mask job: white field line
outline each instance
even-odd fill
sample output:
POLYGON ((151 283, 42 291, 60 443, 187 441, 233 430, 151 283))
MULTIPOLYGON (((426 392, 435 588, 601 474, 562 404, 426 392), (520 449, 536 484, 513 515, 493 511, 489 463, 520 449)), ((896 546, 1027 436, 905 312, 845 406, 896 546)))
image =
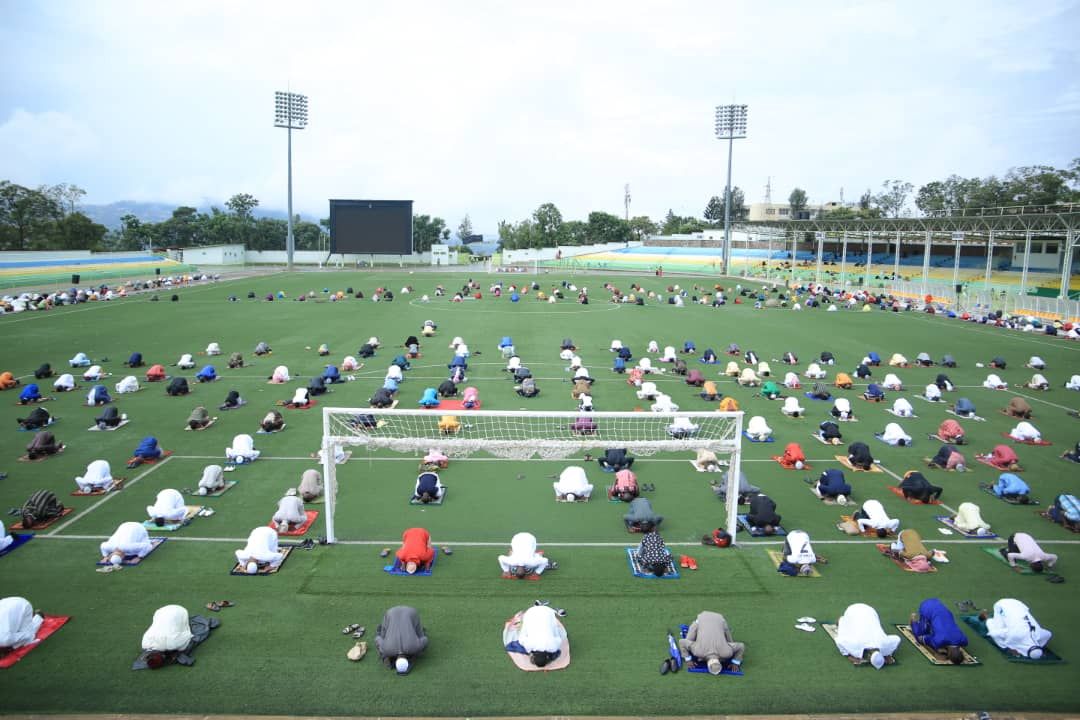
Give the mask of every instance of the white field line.
POLYGON ((46 534, 44 537, 54 536, 64 529, 90 513, 102 505, 120 492, 125 490, 156 470, 169 462, 173 456, 169 456, 160 462, 156 463, 130 481, 126 482, 121 490, 107 493, 98 501, 46 534))

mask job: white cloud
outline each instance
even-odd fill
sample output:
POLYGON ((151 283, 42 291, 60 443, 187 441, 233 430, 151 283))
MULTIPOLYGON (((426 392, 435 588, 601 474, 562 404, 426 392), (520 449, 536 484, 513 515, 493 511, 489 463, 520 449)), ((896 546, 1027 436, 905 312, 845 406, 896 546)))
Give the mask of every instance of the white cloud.
MULTIPOLYGON (((72 163, 79 163, 93 156, 99 150, 100 144, 96 135, 91 129, 66 113, 53 111, 34 113, 17 107, 0 126, 0 155, 3 159, 3 170, 9 180, 30 186, 51 182, 72 163)), ((87 182, 87 178, 79 178, 77 182, 87 182)))

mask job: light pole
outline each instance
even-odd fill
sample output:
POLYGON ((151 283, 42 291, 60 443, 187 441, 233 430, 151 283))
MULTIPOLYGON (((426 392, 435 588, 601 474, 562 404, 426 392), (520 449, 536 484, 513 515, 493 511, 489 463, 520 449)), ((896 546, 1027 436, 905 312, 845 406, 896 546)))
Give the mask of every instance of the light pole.
POLYGON ((293 129, 300 130, 306 128, 308 120, 308 97, 297 93, 276 91, 275 96, 275 110, 274 123, 275 127, 286 128, 288 132, 288 198, 287 241, 286 247, 287 257, 287 269, 292 270, 295 245, 293 230, 292 183, 292 145, 291 134, 293 129))
POLYGON ((748 105, 722 105, 715 108, 715 128, 716 138, 721 140, 725 139, 729 140, 728 151, 727 186, 725 192, 724 232, 723 253, 723 275, 730 275, 731 244, 730 233, 730 211, 732 196, 731 176, 733 143, 733 139, 742 139, 746 138, 747 117, 748 105))

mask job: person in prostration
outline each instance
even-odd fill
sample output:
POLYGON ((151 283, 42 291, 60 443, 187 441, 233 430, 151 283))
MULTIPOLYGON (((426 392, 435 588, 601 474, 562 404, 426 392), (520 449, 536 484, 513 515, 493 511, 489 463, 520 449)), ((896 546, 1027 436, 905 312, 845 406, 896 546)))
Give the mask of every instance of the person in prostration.
POLYGON ((1045 648, 1052 637, 1052 633, 1041 626, 1031 613, 1029 607, 1021 601, 1010 598, 1005 598, 996 602, 993 607, 993 614, 988 616, 985 610, 979 617, 984 620, 989 637, 998 646, 1011 655, 1036 660, 1043 658, 1045 648))
POLYGON ((279 500, 277 509, 272 517, 272 522, 276 525, 278 533, 290 532, 303 525, 307 519, 303 501, 298 495, 297 488, 289 488, 284 496, 279 500))
POLYGON ((877 612, 871 606, 861 603, 856 603, 847 608, 837 623, 835 643, 842 655, 851 659, 853 663, 861 663, 866 651, 872 651, 870 659, 871 664, 876 670, 895 662, 893 656, 900 643, 900 635, 886 635, 877 612))
POLYGON ((183 496, 174 489, 166 489, 159 491, 154 504, 146 507, 149 518, 159 527, 182 520, 185 516, 187 511, 183 496))
POLYGON ((738 668, 742 663, 745 650, 745 643, 733 641, 731 630, 726 619, 722 614, 711 611, 702 611, 690 626, 685 637, 679 640, 678 645, 685 663, 689 663, 694 657, 705 661, 709 672, 714 675, 720 675, 726 663, 738 668))
POLYGON ((556 497, 561 500, 568 500, 572 501, 581 498, 589 498, 594 486, 588 482, 584 468, 577 466, 569 466, 563 470, 558 479, 553 485, 556 497))
POLYGON ((944 603, 937 598, 930 598, 920 603, 917 612, 911 615, 911 632, 919 643, 937 652, 942 653, 954 664, 960 664, 965 660, 962 648, 968 646, 968 638, 958 626, 952 613, 944 603))
POLYGON ((274 568, 279 567, 284 560, 285 554, 279 551, 278 536, 276 529, 268 526, 261 526, 252 530, 243 549, 235 551, 238 565, 251 575, 257 574, 260 569, 274 568))
POLYGON ((418 611, 414 607, 400 605, 392 607, 386 611, 380 624, 377 629, 375 641, 381 660, 388 666, 392 666, 398 674, 404 675, 411 670, 412 665, 428 646, 429 640, 426 630, 421 623, 418 611))
POLYGON ((409 528, 403 532, 401 547, 396 551, 395 556, 407 574, 413 574, 420 570, 426 570, 434 559, 435 551, 431 544, 430 534, 425 528, 409 528))
POLYGON ((537 540, 533 534, 526 532, 521 532, 512 536, 509 555, 498 555, 498 562, 504 577, 526 577, 531 574, 540 575, 549 568, 553 569, 557 568, 557 563, 552 563, 543 553, 537 552, 537 540))
POLYGON ((35 611, 29 601, 22 597, 10 596, 0 599, 0 650, 7 651, 18 649, 35 642, 37 633, 44 621, 43 615, 35 611))
POLYGON ((140 522, 123 522, 106 542, 101 543, 100 548, 102 559, 114 565, 120 565, 126 557, 144 557, 149 554, 153 547, 146 529, 140 522))

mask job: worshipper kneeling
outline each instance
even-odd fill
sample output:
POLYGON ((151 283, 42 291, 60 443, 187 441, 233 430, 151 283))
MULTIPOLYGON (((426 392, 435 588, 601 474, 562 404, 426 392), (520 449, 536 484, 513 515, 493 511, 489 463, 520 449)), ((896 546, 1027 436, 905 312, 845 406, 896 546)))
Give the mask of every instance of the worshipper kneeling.
POLYGON ((294 396, 288 401, 284 403, 285 406, 294 409, 306 408, 310 406, 312 402, 307 388, 297 388, 294 393, 294 396))
POLYGON ((149 368, 145 376, 147 382, 160 382, 166 380, 166 372, 164 367, 158 363, 149 368))
POLYGON ((197 381, 201 383, 212 382, 217 380, 216 370, 213 365, 206 365, 195 376, 197 381))
POLYGON ((267 378, 272 383, 279 384, 288 383, 291 379, 287 366, 282 365, 275 368, 272 375, 267 378))
POLYGON ((271 520, 276 526, 279 533, 289 532, 304 524, 307 519, 303 501, 295 488, 289 488, 284 496, 279 500, 277 509, 271 520))
POLYGON ((449 458, 439 448, 430 448, 428 452, 422 459, 421 464, 421 469, 431 470, 438 468, 444 469, 448 467, 449 463, 449 458))
POLYGON ((162 457, 163 452, 158 445, 157 439, 152 436, 147 436, 140 441, 127 465, 130 469, 136 467, 144 462, 154 461, 162 457))
POLYGON ((195 659, 190 654, 196 646, 208 637, 210 631, 219 626, 219 622, 198 617, 190 618, 187 610, 179 605, 167 605, 155 611, 151 625, 144 633, 141 643, 143 654, 134 669, 157 669, 173 663, 188 666, 194 665, 195 659), (191 632, 193 619, 196 623, 196 633, 191 632))
POLYGON ((720 463, 714 451, 703 448, 699 448, 696 453, 696 457, 694 463, 698 468, 708 472, 717 472, 720 467, 720 463))
POLYGON ((21 393, 17 402, 21 405, 26 405, 36 403, 41 401, 44 399, 41 394, 39 386, 35 383, 31 383, 24 388, 21 393))
POLYGON ((225 410, 234 409, 243 405, 246 403, 240 396, 239 392, 235 390, 230 390, 227 394, 225 401, 219 407, 220 410, 225 410))
POLYGON ((423 407, 437 407, 440 403, 437 390, 438 389, 429 387, 424 390, 418 404, 423 407))
POLYGON ((670 553, 663 539, 652 525, 642 526, 643 536, 638 546, 634 552, 635 559, 641 567, 659 577, 663 576, 672 562, 670 553))
POLYGON ((1037 660, 1043 657, 1045 648, 1051 639, 1052 633, 1042 627, 1032 615, 1027 605, 1017 599, 1005 598, 996 602, 993 607, 993 615, 988 617, 984 610, 980 615, 980 619, 984 620, 989 637, 999 647, 1006 651, 1009 655, 1037 660))
POLYGON ((911 632, 919 643, 938 653, 943 654, 952 664, 960 664, 965 660, 962 648, 968 646, 968 638, 958 626, 952 613, 942 601, 937 598, 930 598, 920 603, 917 612, 911 615, 911 632))
POLYGON ((848 460, 853 467, 867 471, 871 469, 875 462, 867 445, 861 442, 854 442, 849 445, 848 450, 848 460))
POLYGON ((826 420, 819 425, 819 429, 818 436, 826 443, 834 445, 839 445, 842 441, 842 436, 839 427, 836 423, 826 420))
POLYGON ((630 502, 639 495, 639 489, 635 472, 628 469, 621 469, 616 474, 616 478, 609 492, 609 499, 616 499, 626 502, 630 502))
POLYGON ((656 514, 652 509, 652 504, 648 498, 635 498, 630 503, 630 511, 623 515, 622 520, 628 532, 648 532, 645 528, 659 528, 664 520, 664 516, 656 514))
POLYGON ((498 561, 504 578, 524 578, 530 575, 540 575, 547 569, 557 569, 557 563, 551 562, 544 554, 537 552, 537 541, 533 534, 526 532, 516 533, 512 538, 509 555, 498 555, 498 561))
POLYGON ((91 361, 85 353, 79 352, 74 357, 69 360, 69 367, 88 367, 91 365, 91 361))
POLYGON ((252 530, 243 549, 235 551, 235 556, 238 564, 248 575, 255 575, 261 570, 272 569, 280 566, 286 555, 278 550, 278 536, 275 529, 267 526, 262 526, 252 530))
POLYGON ((1028 419, 1032 418, 1032 408, 1023 398, 1015 397, 1010 400, 1008 405, 1005 409, 1005 413, 1010 416, 1015 418, 1028 419))
POLYGON ((441 483, 440 477, 437 473, 430 471, 426 471, 419 474, 416 480, 413 494, 410 500, 426 504, 442 500, 445 491, 445 487, 441 483))
POLYGON ((892 414, 902 417, 914 417, 914 410, 910 402, 904 398, 897 398, 894 402, 892 409, 892 414))
POLYGON ((799 443, 793 442, 786 445, 783 455, 779 459, 780 464, 786 468, 800 470, 804 468, 806 461, 805 454, 799 443))
POLYGON ((805 410, 799 403, 796 397, 790 396, 784 399, 784 403, 781 409, 782 414, 787 416, 796 418, 800 417, 804 414, 805 410))
POLYGON ((749 498, 750 507, 747 516, 747 521, 754 530, 760 529, 767 536, 775 535, 775 527, 781 524, 781 516, 776 511, 776 503, 770 497, 763 493, 758 493, 749 498))
POLYGON ((938 468, 962 472, 966 469, 964 456, 953 446, 947 444, 941 446, 935 456, 928 461, 928 466, 932 468, 938 468))
POLYGON ((170 396, 176 396, 187 395, 190 391, 186 378, 180 377, 174 377, 169 383, 166 389, 167 394, 170 396))
POLYGON ((972 401, 966 398, 959 398, 954 404, 952 409, 955 414, 961 417, 972 418, 976 416, 976 409, 972 401))
POLYGON ((276 411, 269 411, 260 423, 261 430, 265 433, 271 433, 279 431, 285 426, 284 418, 280 412, 276 411))
POLYGON ((1036 427, 1026 421, 1022 421, 1008 433, 1010 438, 1019 442, 1034 443, 1038 444, 1042 442, 1041 434, 1036 427))
POLYGON ((50 455, 54 455, 62 451, 66 446, 62 443, 58 442, 54 435, 50 431, 41 430, 36 433, 32 441, 26 447, 28 460, 36 460, 50 455))
POLYGON ((0 656, 5 655, 10 651, 35 643, 37 633, 44 621, 43 615, 33 609, 29 601, 24 598, 16 596, 11 596, 0 599, 0 656))
POLYGON ((88 394, 87 399, 87 406, 92 407, 101 406, 113 402, 108 393, 107 388, 103 385, 94 385, 88 394))
POLYGON ((6 371, 0 374, 0 390, 9 390, 19 385, 20 381, 9 371, 6 371))
POLYGON ((767 424, 763 416, 752 416, 747 424, 745 432, 750 439, 755 442, 766 442, 771 436, 772 430, 767 424))
POLYGON ((147 507, 148 517, 159 527, 183 520, 186 514, 186 508, 183 497, 176 489, 164 489, 158 493, 154 504, 147 507))
POLYGON ((772 400, 778 399, 781 395, 780 387, 775 382, 770 380, 765 382, 762 386, 761 395, 767 399, 772 400))
POLYGON ((197 406, 189 416, 187 423, 189 428, 196 431, 204 429, 209 426, 213 419, 209 414, 205 407, 197 406))
POLYGON ((854 513, 852 517, 856 522, 860 532, 864 533, 871 530, 876 531, 878 536, 882 538, 891 533, 895 533, 899 526, 899 519, 892 519, 888 517, 880 501, 871 499, 864 502, 861 508, 854 513))
POLYGON ((819 559, 812 547, 809 536, 804 530, 793 530, 786 535, 783 551, 783 560, 796 568, 799 575, 810 575, 819 559))
POLYGON ((588 482, 584 468, 577 466, 569 466, 562 471, 558 479, 553 485, 557 500, 563 501, 571 501, 590 498, 594 486, 588 482))
POLYGON ((906 447, 911 445, 912 439, 910 435, 906 434, 898 423, 888 423, 882 433, 878 437, 884 442, 892 446, 906 447))
POLYGON ((121 565, 125 559, 133 557, 142 558, 149 554, 154 547, 144 526, 138 522, 124 522, 118 526, 117 530, 104 542, 100 546, 102 560, 116 566, 121 565))
POLYGON ((1045 553, 1030 534, 1019 532, 1008 537, 1007 546, 999 550, 1000 554, 1004 557, 1010 566, 1015 568, 1018 560, 1026 562, 1034 573, 1042 573, 1045 568, 1053 568, 1057 561, 1058 555, 1045 553))
POLYGON ((69 392, 77 388, 73 375, 66 373, 59 376, 54 383, 54 391, 59 392, 69 392))
POLYGON ((1009 446, 1001 444, 994 447, 990 454, 982 457, 989 461, 993 466, 999 469, 1015 472, 1020 471, 1019 459, 1015 452, 1009 446))
POLYGON ((254 440, 249 434, 240 434, 235 436, 231 446, 225 449, 225 454, 227 459, 237 464, 249 462, 253 462, 260 456, 260 451, 254 449, 254 440))
POLYGON ((903 385, 899 378, 894 374, 890 373, 886 377, 882 384, 882 387, 889 390, 898 391, 903 391, 903 385))
POLYGON ((400 565, 405 572, 411 575, 417 572, 426 570, 430 567, 435 555, 435 551, 431 544, 430 534, 425 528, 409 528, 403 532, 401 547, 396 551, 395 556, 400 565))
POLYGON ((881 387, 874 383, 870 383, 867 388, 867 389, 863 394, 863 398, 869 401, 880 402, 885 400, 885 395, 881 387))
POLYGON ((833 499, 842 505, 846 503, 847 496, 850 496, 852 489, 841 470, 834 468, 823 471, 815 486, 815 492, 823 499, 833 499))
POLYGON ((760 385, 760 380, 752 368, 744 368, 741 372, 737 381, 739 385, 746 387, 754 387, 760 385))
POLYGON ((867 651, 872 651, 870 662, 875 669, 880 669, 886 665, 895 663, 894 654, 900 643, 900 637, 896 635, 886 635, 877 612, 871 606, 861 603, 856 603, 848 607, 838 621, 835 643, 841 654, 850 659, 853 664, 861 664, 867 651))
POLYGON ((702 391, 699 395, 701 398, 710 401, 717 401, 722 397, 722 393, 720 393, 715 382, 711 380, 703 382, 702 391))
POLYGON ((917 471, 907 471, 900 482, 899 487, 905 499, 915 500, 927 504, 939 499, 944 489, 930 484, 923 474, 917 471))
POLYGON ((981 512, 979 508, 976 504, 969 502, 964 502, 959 505, 957 513, 952 519, 956 528, 965 533, 982 535, 986 535, 990 534, 991 526, 981 518, 981 512))
POLYGON ((995 495, 1002 498, 1022 504, 1030 504, 1031 500, 1030 495, 1030 487, 1017 475, 1013 473, 1003 473, 990 488, 995 495))
MULTIPOLYGON (((738 476, 738 484, 737 489, 739 504, 747 504, 749 496, 760 492, 760 488, 751 484, 748 479, 744 471, 740 470, 738 476)), ((726 501, 728 488, 728 484, 731 480, 731 476, 732 470, 729 468, 724 474, 723 482, 716 483, 712 485, 714 494, 722 501, 726 501)))
POLYGON ((84 380, 96 382, 101 380, 106 374, 100 365, 93 365, 83 373, 83 378, 84 380))
MULTIPOLYGON (((191 369, 195 367, 195 363, 191 354, 182 354, 176 366, 181 369, 191 369)), ((220 354, 220 349, 218 349, 218 354, 220 354)))
POLYGON ((305 502, 311 502, 321 497, 324 491, 324 486, 321 474, 318 470, 312 469, 307 469, 302 475, 298 490, 301 498, 305 502))
POLYGON ((17 422, 22 429, 30 431, 40 429, 52 424, 53 420, 47 410, 40 406, 33 408, 26 418, 18 418, 17 422))
POLYGON ((834 402, 834 405, 829 413, 834 417, 841 420, 848 421, 854 419, 855 415, 851 408, 850 402, 847 398, 837 397, 834 402))
POLYGON ((912 560, 917 557, 921 556, 928 561, 931 556, 931 554, 924 544, 920 534, 916 530, 908 529, 900 532, 898 538, 890 546, 890 554, 895 557, 905 560, 912 560))
POLYGON ((628 451, 624 448, 607 448, 604 455, 596 461, 605 470, 609 472, 616 472, 625 469, 631 468, 634 462, 635 458, 628 456, 628 451))
POLYGON ((418 612, 415 608, 408 606, 394 606, 387 610, 376 632, 375 643, 381 659, 387 667, 393 667, 399 675, 407 674, 418 657, 428 646, 427 630, 422 626, 418 612))
POLYGON ((321 376, 315 376, 310 380, 307 388, 309 396, 313 397, 323 395, 327 393, 326 380, 321 376))
POLYGON ((685 637, 679 639, 678 644, 684 663, 688 664, 696 660, 704 663, 712 675, 720 675, 726 665, 741 666, 745 650, 744 643, 733 641, 731 630, 725 618, 722 614, 711 611, 701 611, 690 626, 685 637))
POLYGON ((561 648, 567 637, 565 629, 557 618, 559 614, 565 615, 565 611, 555 609, 545 604, 537 604, 525 611, 521 616, 519 633, 517 642, 526 652, 532 665, 539 668, 545 667, 560 656, 561 648))
POLYGON ((204 468, 202 476, 198 484, 197 493, 203 496, 212 494, 224 490, 226 486, 224 478, 223 468, 219 465, 209 465, 204 468))

